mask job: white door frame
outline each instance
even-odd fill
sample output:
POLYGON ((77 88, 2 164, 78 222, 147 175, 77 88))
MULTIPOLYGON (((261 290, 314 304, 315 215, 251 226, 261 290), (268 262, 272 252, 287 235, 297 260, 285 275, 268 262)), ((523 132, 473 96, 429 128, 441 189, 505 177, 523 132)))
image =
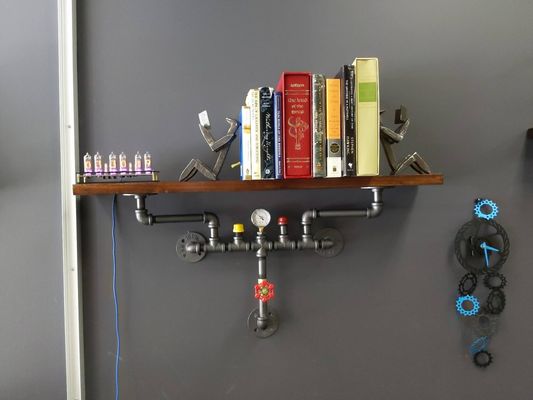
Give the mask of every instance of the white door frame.
POLYGON ((79 158, 78 141, 79 134, 78 127, 77 59, 76 0, 57 0, 58 14, 58 58, 59 80, 59 118, 61 177, 62 239, 62 253, 63 275, 66 377, 67 400, 85 400, 83 349, 82 300, 82 287, 80 253, 79 248, 78 200, 72 193, 72 185, 75 181, 79 158))

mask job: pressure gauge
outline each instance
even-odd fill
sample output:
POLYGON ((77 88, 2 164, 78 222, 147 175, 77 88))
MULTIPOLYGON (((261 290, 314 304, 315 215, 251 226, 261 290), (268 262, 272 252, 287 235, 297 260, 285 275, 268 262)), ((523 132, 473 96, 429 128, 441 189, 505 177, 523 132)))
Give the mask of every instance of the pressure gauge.
POLYGON ((251 220, 253 224, 261 230, 263 230, 270 222, 271 218, 270 214, 267 210, 263 209, 255 209, 251 215, 251 220))

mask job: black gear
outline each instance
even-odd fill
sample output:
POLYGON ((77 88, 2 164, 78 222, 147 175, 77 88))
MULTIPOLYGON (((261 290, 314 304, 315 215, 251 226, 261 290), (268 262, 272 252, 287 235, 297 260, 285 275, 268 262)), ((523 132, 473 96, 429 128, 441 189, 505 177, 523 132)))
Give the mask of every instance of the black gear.
POLYGON ((476 337, 480 337, 485 336, 490 338, 495 335, 498 325, 499 316, 490 314, 483 310, 483 307, 478 314, 472 317, 467 320, 468 325, 476 337))
POLYGON ((481 368, 485 368, 493 362, 493 358, 492 354, 487 351, 483 350, 474 354, 473 359, 474 364, 479 367, 481 368))
POLYGON ((477 286, 477 277, 475 274, 471 273, 466 273, 461 279, 458 287, 458 291, 461 296, 470 295, 474 292, 477 286))
POLYGON ((506 286, 507 282, 507 281, 503 274, 496 272, 492 271, 487 273, 484 277, 483 281, 485 286, 490 289, 502 289, 506 286), (499 279, 499 285, 495 285, 490 281, 494 279, 495 278, 499 279))
POLYGON ((504 292, 500 289, 492 289, 487 299, 486 304, 486 308, 489 313, 494 314, 499 314, 505 309, 506 300, 504 292))
POLYGON ((494 245, 498 242, 501 248, 499 252, 492 254, 497 258, 493 265, 489 266, 491 270, 498 271, 502 268, 509 255, 510 243, 508 236, 503 227, 493 220, 487 220, 474 218, 474 219, 464 224, 459 230, 456 235, 454 243, 456 257, 461 265, 468 271, 477 275, 486 273, 487 269, 484 258, 484 253, 480 247, 483 242, 494 245))

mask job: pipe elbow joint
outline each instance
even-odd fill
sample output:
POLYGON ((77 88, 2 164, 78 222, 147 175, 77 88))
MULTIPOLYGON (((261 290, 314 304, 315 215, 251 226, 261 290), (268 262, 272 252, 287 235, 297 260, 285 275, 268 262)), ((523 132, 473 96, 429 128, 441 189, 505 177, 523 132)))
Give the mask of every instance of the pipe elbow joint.
POLYGON ((136 218, 138 222, 144 225, 153 225, 153 219, 152 215, 148 213, 146 209, 136 209, 135 212, 136 218))
POLYGON ((219 227, 219 221, 217 216, 213 213, 208 212, 204 212, 203 217, 204 215, 204 223, 208 223, 208 226, 211 227, 219 227))
POLYGON ((371 207, 367 208, 367 218, 373 218, 378 217, 381 213, 383 209, 383 202, 373 202, 371 205, 371 207))
POLYGON ((301 223, 304 225, 311 224, 312 220, 317 218, 317 210, 315 209, 311 209, 313 210, 308 210, 303 213, 301 223))

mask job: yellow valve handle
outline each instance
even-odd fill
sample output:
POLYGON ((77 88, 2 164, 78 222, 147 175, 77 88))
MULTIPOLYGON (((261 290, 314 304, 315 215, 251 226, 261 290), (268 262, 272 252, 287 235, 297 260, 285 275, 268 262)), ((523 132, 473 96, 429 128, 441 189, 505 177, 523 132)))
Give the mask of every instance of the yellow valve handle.
POLYGON ((244 225, 242 224, 234 224, 233 227, 233 232, 236 233, 243 233, 244 231, 244 225))

